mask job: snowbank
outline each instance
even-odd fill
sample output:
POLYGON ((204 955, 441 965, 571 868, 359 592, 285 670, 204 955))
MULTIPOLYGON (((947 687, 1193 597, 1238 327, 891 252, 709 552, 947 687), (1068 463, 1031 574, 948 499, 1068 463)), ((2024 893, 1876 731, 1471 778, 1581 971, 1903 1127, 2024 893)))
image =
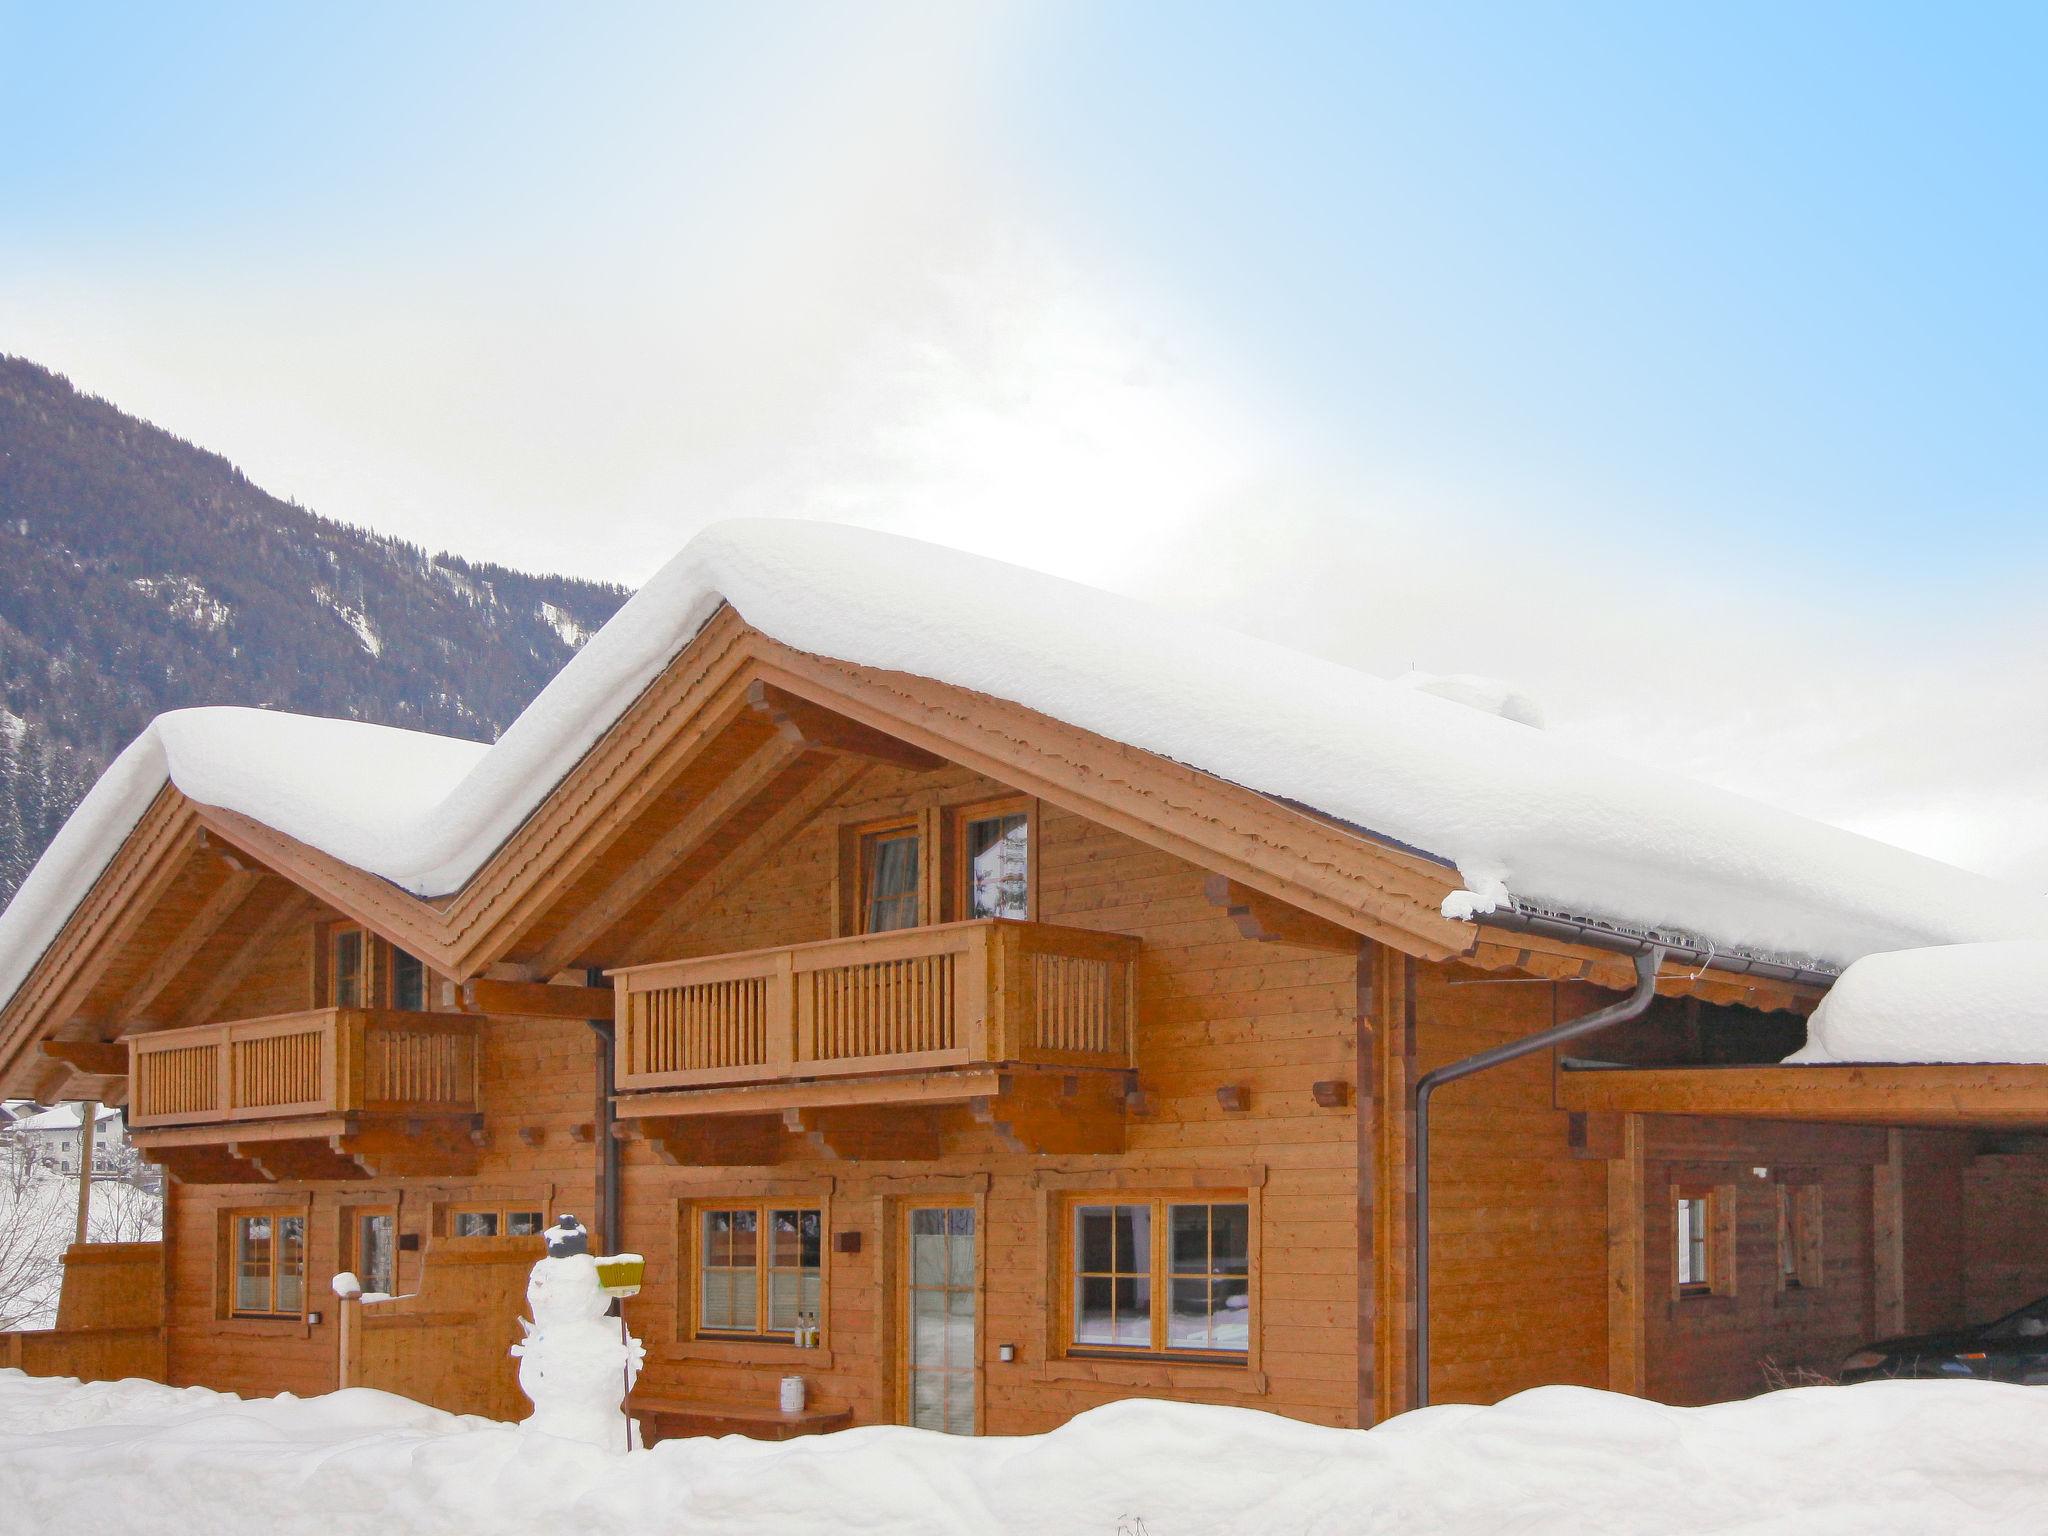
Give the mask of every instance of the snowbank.
POLYGON ((830 524, 735 520, 704 531, 612 618, 489 749, 388 729, 238 710, 186 711, 160 718, 107 772, 0 917, 0 1003, 13 991, 167 778, 196 800, 241 811, 422 896, 459 889, 724 601, 762 631, 797 649, 984 691, 1273 795, 1301 802, 1453 863, 1471 892, 1448 909, 1470 917, 1513 897, 1590 916, 1686 932, 1717 944, 1840 965, 1880 949, 2048 935, 2048 903, 2037 896, 1717 789, 1603 755, 1489 712, 1075 583, 918 541, 830 524))
POLYGON ((2011 941, 1923 948, 1869 955, 1845 970, 1808 1022, 1808 1045, 1786 1060, 1793 1063, 1856 1062, 1951 1062, 2048 1063, 2048 942, 2011 941))
POLYGON ((1492 1408, 1443 1407, 1410 1414, 1368 1433, 1318 1428, 1246 1410, 1134 1400, 1097 1409, 1041 1437, 972 1440, 888 1427, 774 1444, 735 1439, 671 1441, 631 1458, 442 1413, 375 1391, 255 1400, 135 1382, 81 1385, 0 1371, 0 1506, 19 1529, 53 1529, 85 1515, 95 1532, 225 1536, 405 1536, 409 1533, 691 1532, 693 1536, 844 1536, 848 1533, 1193 1536, 1269 1532, 1473 1536, 1686 1531, 1825 1536, 2040 1531, 2048 1494, 2039 1448, 2048 1441, 2048 1392, 1983 1383, 1895 1382, 1793 1391, 1703 1409, 1674 1409, 1582 1388, 1540 1388, 1492 1408))

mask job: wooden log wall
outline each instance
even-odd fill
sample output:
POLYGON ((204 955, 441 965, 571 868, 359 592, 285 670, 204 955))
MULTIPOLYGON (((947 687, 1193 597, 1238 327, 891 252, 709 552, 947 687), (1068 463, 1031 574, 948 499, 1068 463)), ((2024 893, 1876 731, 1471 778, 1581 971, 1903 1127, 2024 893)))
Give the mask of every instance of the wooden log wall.
MULTIPOLYGON (((937 1162, 850 1161, 809 1152, 768 1169, 667 1167, 645 1144, 628 1147, 626 1244, 650 1258, 648 1288, 627 1309, 650 1351, 648 1391, 769 1404, 785 1371, 807 1375, 814 1403, 853 1408, 858 1423, 895 1421, 899 1371, 892 1295, 904 1204, 934 1197, 976 1204, 982 1219, 981 1429, 992 1434, 1039 1432, 1104 1401, 1138 1395, 1238 1403, 1333 1425, 1357 1421, 1358 1260, 1354 1101, 1321 1106, 1311 1089, 1319 1081, 1357 1086, 1357 955, 1248 940, 1204 892, 1204 871, 1053 807, 1041 808, 1037 915, 1041 921, 1139 936, 1139 1078, 1145 1110, 1131 1117, 1125 1155, 1040 1157, 1002 1150, 985 1127, 951 1126, 937 1162), (1253 1368, 1053 1358, 1047 1303, 1051 1212, 1066 1187, 1166 1188, 1197 1178, 1258 1182, 1262 1253, 1253 1368), (826 1346, 818 1351, 686 1339, 679 1314, 680 1201, 774 1196, 823 1198, 831 1234, 857 1234, 859 1252, 828 1252, 826 1346), (1244 1110, 1224 1109, 1217 1096, 1225 1085, 1243 1089, 1244 1110), (996 1358, 1002 1344, 1015 1345, 1014 1363, 996 1358)), ((784 852, 633 960, 642 962, 833 937, 841 825, 991 798, 1003 787, 955 769, 925 774, 875 767, 791 840, 784 852)))

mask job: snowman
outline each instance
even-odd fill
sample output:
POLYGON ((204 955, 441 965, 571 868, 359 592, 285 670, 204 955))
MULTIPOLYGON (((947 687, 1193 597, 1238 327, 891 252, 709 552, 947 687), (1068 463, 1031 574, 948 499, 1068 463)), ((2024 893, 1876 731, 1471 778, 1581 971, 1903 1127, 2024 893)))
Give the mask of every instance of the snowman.
POLYGON ((640 1341, 627 1335, 623 1317, 615 1321, 605 1315, 613 1295, 602 1282, 597 1261, 589 1252, 588 1234, 572 1215, 563 1215, 545 1234, 548 1254, 533 1266, 525 1296, 533 1320, 519 1319, 526 1338, 510 1349, 518 1360, 518 1385, 535 1407, 524 1428, 617 1451, 638 1448, 638 1432, 622 1408, 645 1355, 640 1341))

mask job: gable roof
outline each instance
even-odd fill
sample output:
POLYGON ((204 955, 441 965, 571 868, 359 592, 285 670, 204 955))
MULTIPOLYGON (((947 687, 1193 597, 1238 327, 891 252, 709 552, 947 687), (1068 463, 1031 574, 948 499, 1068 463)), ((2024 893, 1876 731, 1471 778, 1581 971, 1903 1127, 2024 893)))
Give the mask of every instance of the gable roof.
POLYGON ((1454 866, 1465 887, 1444 903, 1448 916, 1479 917, 1510 903, 1694 936, 1705 943, 1836 967, 1883 948, 2048 935, 2048 902, 2021 890, 1705 785, 1599 754, 1557 736, 1271 643, 1075 583, 914 540, 844 526, 786 521, 736 521, 706 529, 621 609, 491 747, 356 723, 227 708, 163 715, 109 768, 0 916, 0 1007, 5 1005, 167 783, 193 801, 251 821, 425 899, 460 891, 725 603, 751 628, 798 653, 924 678, 1000 699, 1339 822, 1454 866))

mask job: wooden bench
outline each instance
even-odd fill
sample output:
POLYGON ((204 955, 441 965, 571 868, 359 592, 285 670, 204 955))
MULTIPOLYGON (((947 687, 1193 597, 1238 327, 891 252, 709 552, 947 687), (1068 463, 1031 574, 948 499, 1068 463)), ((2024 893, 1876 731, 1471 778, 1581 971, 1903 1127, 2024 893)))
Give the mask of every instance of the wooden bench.
POLYGON ((697 1436, 737 1435, 776 1441, 851 1427, 852 1410, 813 1407, 788 1415, 772 1404, 757 1406, 720 1400, 636 1393, 629 1400, 627 1412, 641 1424, 643 1444, 652 1445, 664 1439, 697 1436))

